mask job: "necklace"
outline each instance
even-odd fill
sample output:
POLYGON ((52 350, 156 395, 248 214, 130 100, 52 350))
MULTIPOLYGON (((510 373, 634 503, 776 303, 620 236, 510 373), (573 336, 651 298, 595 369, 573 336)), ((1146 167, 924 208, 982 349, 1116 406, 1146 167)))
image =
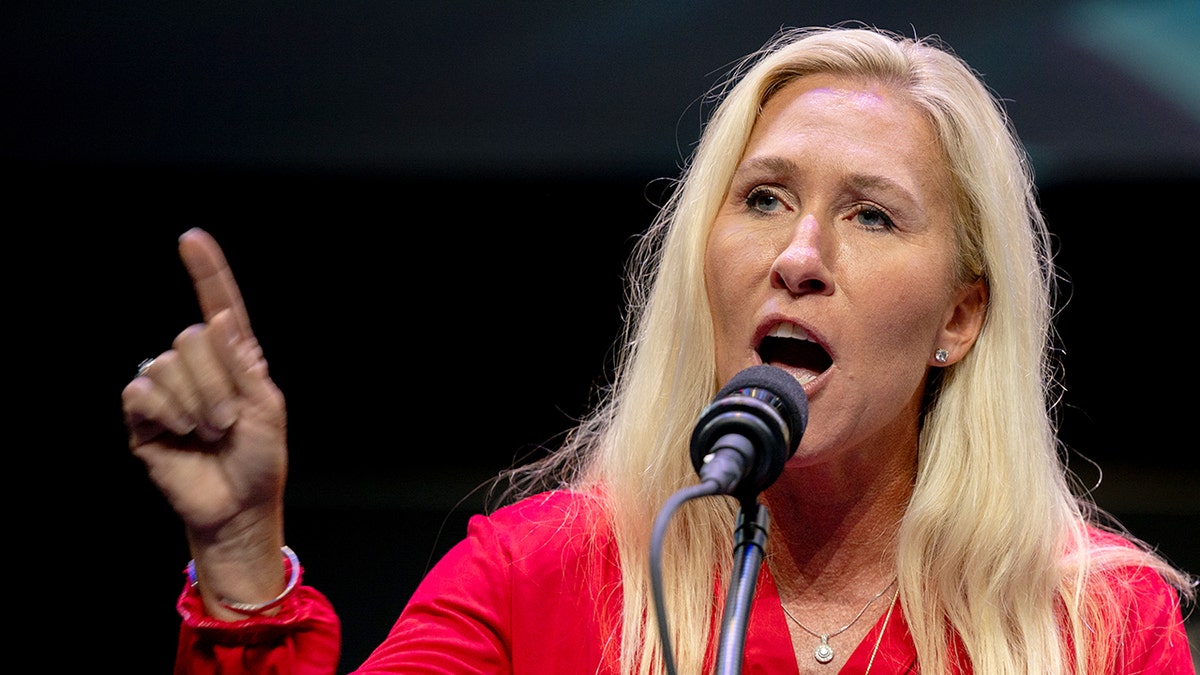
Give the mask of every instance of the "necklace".
POLYGON ((848 624, 837 630, 823 635, 808 628, 791 614, 785 607, 781 606, 786 616, 792 620, 798 626, 806 632, 821 640, 821 644, 814 649, 814 657, 818 663, 826 664, 833 660, 834 656, 833 648, 829 645, 828 640, 847 630, 852 626, 865 614, 866 610, 888 590, 897 580, 893 578, 879 593, 872 597, 854 618, 848 624))
POLYGON ((863 675, 869 675, 880 646, 884 633, 885 633, 893 611, 896 605, 896 601, 898 597, 899 589, 897 589, 890 604, 874 646, 866 669, 863 675))

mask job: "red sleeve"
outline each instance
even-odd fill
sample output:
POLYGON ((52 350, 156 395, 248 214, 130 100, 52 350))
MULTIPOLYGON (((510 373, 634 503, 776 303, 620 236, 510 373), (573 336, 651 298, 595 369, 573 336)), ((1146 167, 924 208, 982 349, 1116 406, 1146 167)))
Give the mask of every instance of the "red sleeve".
MULTIPOLYGON (((355 673, 402 673, 406 675, 510 675, 556 675, 579 672, 617 672, 612 660, 620 651, 614 622, 620 615, 620 568, 602 516, 589 499, 566 492, 532 497, 489 516, 472 517, 466 538, 453 547, 423 579, 388 635, 355 673)), ((313 588, 300 585, 275 617, 253 617, 237 622, 222 622, 205 615, 201 598, 188 586, 178 601, 183 619, 175 675, 253 674, 332 675, 339 666, 340 623, 329 601, 313 588)))
POLYGON ((312 587, 300 586, 284 601, 276 615, 251 617, 241 621, 227 622, 214 619, 205 612, 202 600, 189 582, 178 600, 177 608, 182 618, 174 675, 222 675, 243 674, 332 675, 336 672, 340 655, 340 621, 327 598, 312 587))

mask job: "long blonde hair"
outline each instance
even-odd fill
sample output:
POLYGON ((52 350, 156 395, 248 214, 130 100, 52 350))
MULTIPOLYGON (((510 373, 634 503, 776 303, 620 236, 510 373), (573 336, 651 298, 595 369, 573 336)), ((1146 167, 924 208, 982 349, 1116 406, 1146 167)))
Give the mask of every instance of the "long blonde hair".
MULTIPOLYGON (((1089 528, 1103 514, 1073 489, 1060 453, 1052 412, 1058 400, 1052 325, 1055 277, 1047 228, 1037 207, 1031 169, 1002 106, 971 69, 944 46, 931 39, 912 39, 867 27, 787 29, 739 64, 713 96, 719 103, 669 200, 639 243, 628 267, 628 321, 617 348, 613 378, 594 410, 550 457, 512 472, 513 497, 546 487, 603 491, 622 561, 642 561, 648 554, 652 516, 673 493, 697 480, 687 446, 696 417, 717 391, 712 324, 703 269, 706 237, 764 103, 788 82, 818 72, 870 79, 904 92, 927 116, 937 133, 956 187, 955 207, 961 280, 984 279, 989 287, 988 315, 976 344, 965 358, 931 378, 922 423, 916 484, 898 535, 897 566, 901 602, 924 672, 947 672, 952 639, 959 639, 976 673, 1101 673, 1111 651, 1103 639, 1113 600, 1093 581, 1098 571, 1126 563, 1153 567, 1191 599, 1191 579, 1142 547, 1096 547, 1089 542, 1089 528)), ((712 635, 720 598, 714 598, 714 581, 728 583, 736 501, 693 500, 676 515, 662 554, 675 660, 681 673, 700 673, 713 647, 683 636, 712 635)), ((624 673, 659 673, 663 668, 646 565, 623 564, 623 616, 620 621, 621 669, 624 673)))

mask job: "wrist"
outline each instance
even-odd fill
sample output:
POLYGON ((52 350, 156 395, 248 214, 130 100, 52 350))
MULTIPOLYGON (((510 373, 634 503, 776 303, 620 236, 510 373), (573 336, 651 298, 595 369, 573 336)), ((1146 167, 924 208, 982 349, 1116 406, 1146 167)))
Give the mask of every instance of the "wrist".
POLYGON ((279 605, 294 589, 299 582, 302 569, 297 558, 290 548, 279 544, 267 547, 261 545, 267 542, 257 541, 250 545, 241 547, 225 545, 193 548, 193 558, 185 568, 189 585, 202 602, 209 616, 222 621, 239 621, 255 615, 275 615, 279 605))
MULTIPOLYGON (((282 591, 272 599, 257 603, 236 601, 225 597, 216 597, 216 603, 225 609, 244 616, 251 616, 263 614, 279 606, 292 594, 298 585, 301 574, 301 567, 299 559, 289 546, 284 545, 280 549, 283 556, 284 572, 287 581, 282 591)), ((195 558, 187 564, 186 571, 190 585, 199 591, 199 580, 196 568, 195 558)))

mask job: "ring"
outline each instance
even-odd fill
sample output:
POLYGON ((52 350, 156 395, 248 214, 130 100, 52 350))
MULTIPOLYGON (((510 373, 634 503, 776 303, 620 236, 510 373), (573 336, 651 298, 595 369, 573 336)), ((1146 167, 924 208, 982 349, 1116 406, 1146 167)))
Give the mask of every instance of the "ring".
POLYGON ((150 367, 154 362, 156 358, 147 358, 140 362, 137 369, 136 376, 139 377, 144 376, 150 367))

